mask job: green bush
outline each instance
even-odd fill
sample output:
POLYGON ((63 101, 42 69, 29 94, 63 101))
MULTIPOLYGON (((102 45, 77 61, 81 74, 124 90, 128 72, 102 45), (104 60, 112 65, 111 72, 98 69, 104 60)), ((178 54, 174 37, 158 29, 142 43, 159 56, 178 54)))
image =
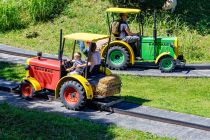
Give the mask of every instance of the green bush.
POLYGON ((15 29, 19 28, 23 26, 21 21, 20 14, 18 7, 18 3, 17 3, 14 1, 10 0, 4 1, 0 0, 0 32, 3 32, 8 30, 15 29))
POLYGON ((70 0, 31 0, 30 7, 29 9, 30 13, 31 16, 34 21, 45 21, 52 18, 56 17, 58 13, 59 14, 62 11, 65 6, 65 3, 70 0))

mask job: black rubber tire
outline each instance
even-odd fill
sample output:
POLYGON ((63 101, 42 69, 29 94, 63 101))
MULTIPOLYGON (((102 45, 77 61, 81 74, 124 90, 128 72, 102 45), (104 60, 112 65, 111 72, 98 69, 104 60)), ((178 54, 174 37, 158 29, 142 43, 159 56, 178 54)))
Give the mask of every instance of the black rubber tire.
POLYGON ((108 51, 108 57, 107 62, 108 68, 112 69, 113 70, 122 70, 127 68, 129 64, 129 56, 130 56, 128 51, 122 46, 115 46, 111 47, 108 51), (120 65, 116 65, 112 63, 110 59, 110 55, 112 51, 117 51, 115 50, 121 51, 121 52, 125 57, 125 58, 122 64, 120 65))
MULTIPOLYGON (((82 85, 76 81, 68 81, 64 83, 61 87, 60 91, 59 95, 60 93, 60 98, 62 102, 67 109, 76 110, 80 110, 85 106, 86 102, 86 97, 84 89, 82 85), (68 102, 68 98, 70 101, 70 94, 69 96, 69 97, 65 97, 67 93, 65 93, 65 91, 67 92, 68 88, 74 89, 76 91, 76 96, 77 94, 78 96, 78 101, 76 103, 69 101, 68 102)), ((71 95, 71 97, 74 96, 75 96, 75 95, 71 95)), ((72 93, 71 94, 75 94, 73 93, 72 93)))
POLYGON ((35 92, 34 88, 32 84, 26 81, 22 81, 20 87, 20 96, 25 99, 30 100, 31 100, 33 96, 35 93, 35 92), (27 94, 29 95, 25 95, 28 93, 24 93, 24 91, 29 93, 27 94))
POLYGON ((161 71, 161 72, 165 73, 169 73, 173 72, 174 68, 175 70, 176 63, 172 57, 170 56, 166 56, 162 58, 161 58, 159 62, 159 68, 161 71), (164 60, 166 60, 166 59, 170 60, 172 64, 172 66, 168 69, 164 68, 163 65, 164 60))

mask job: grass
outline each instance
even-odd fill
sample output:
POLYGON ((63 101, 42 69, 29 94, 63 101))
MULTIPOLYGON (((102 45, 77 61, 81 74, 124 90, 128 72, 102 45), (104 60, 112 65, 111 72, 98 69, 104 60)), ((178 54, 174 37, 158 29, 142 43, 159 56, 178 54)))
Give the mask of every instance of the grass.
MULTIPOLYGON (((45 22, 34 22, 27 13, 23 19, 30 23, 27 26, 27 28, 19 30, 14 30, 4 33, 0 33, 0 43, 7 44, 14 46, 30 50, 41 51, 47 53, 57 54, 57 50, 59 46, 59 31, 61 28, 64 29, 64 34, 67 34, 75 32, 84 32, 101 33, 106 34, 108 33, 106 21, 106 15, 105 11, 108 7, 112 7, 112 4, 108 1, 104 1, 72 0, 67 3, 60 13, 55 16, 57 18, 52 18, 45 22), (39 36, 32 38, 27 38, 27 34, 34 33, 32 32, 37 32, 39 36)), ((163 13, 158 13, 158 35, 162 36, 166 36, 166 29, 170 28, 174 29, 174 36, 178 37, 180 41, 181 50, 186 58, 188 63, 210 63, 210 35, 208 34, 201 35, 196 29, 192 28, 187 23, 183 22, 183 18, 181 15, 173 16, 169 14, 163 13), (168 18, 170 18, 170 22, 166 22, 168 18)), ((152 36, 152 32, 153 22, 152 17, 148 15, 146 18, 145 29, 145 35, 152 36)), ((68 46, 72 46, 70 42, 66 47, 65 55, 69 55, 72 49, 68 46)), ((133 31, 137 30, 137 27, 135 21, 131 26, 133 31)), ((27 4, 25 7, 27 8, 27 4)))
POLYGON ((29 12, 31 16, 31 18, 35 21, 48 21, 46 20, 51 19, 55 17, 56 17, 56 15, 60 13, 65 6, 69 1, 70 0, 31 0, 31 3, 29 5, 29 12))
POLYGON ((0 0, 0 32, 5 33, 3 32, 8 31, 13 29, 17 29, 21 28, 26 27, 32 22, 36 23, 38 21, 44 21, 51 20, 57 16, 58 16, 60 12, 64 9, 66 4, 67 4, 71 1, 69 0, 28 0, 30 1, 25 0, 21 0, 17 1, 13 0, 0 0))
POLYGON ((19 10, 18 9, 18 3, 16 3, 16 2, 12 0, 4 1, 0 0, 0 32, 7 30, 12 29, 20 28, 22 25, 22 23, 19 10))
MULTIPOLYGON (((126 100, 132 102, 142 105, 148 106, 180 112, 197 115, 206 117, 210 117, 210 96, 209 92, 210 86, 210 78, 167 78, 147 77, 131 76, 121 75, 122 83, 123 83, 121 95, 126 97, 126 100)), ((1 78, 9 80, 13 80, 20 81, 22 77, 24 77, 25 70, 24 70, 23 66, 19 65, 4 63, 1 62, 0 71, 1 78)))
POLYGON ((24 66, 19 64, 15 64, 4 62, 0 62, 0 78, 2 78, 6 80, 13 81, 20 81, 25 75, 25 73, 24 66))
POLYGON ((0 139, 41 139, 68 139, 77 140, 84 139, 93 140, 102 139, 106 140, 116 139, 114 140, 128 139, 139 140, 137 139, 146 140, 166 140, 170 138, 162 138, 151 134, 133 130, 128 130, 117 127, 113 125, 104 125, 98 124, 88 121, 81 120, 76 118, 64 117, 60 115, 53 113, 47 113, 38 111, 34 111, 27 109, 23 109, 12 106, 5 103, 0 105, 0 139))
POLYGON ((123 85, 122 90, 122 95, 127 96, 127 100, 135 103, 158 108, 181 112, 198 115, 206 117, 210 117, 210 96, 209 92, 210 86, 210 78, 163 78, 149 77, 127 76, 121 76, 123 85))

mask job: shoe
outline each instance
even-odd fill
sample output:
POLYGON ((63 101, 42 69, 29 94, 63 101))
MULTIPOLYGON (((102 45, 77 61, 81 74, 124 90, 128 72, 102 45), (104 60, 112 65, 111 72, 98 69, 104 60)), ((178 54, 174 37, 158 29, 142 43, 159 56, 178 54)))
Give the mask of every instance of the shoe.
POLYGON ((141 57, 137 57, 134 59, 138 60, 142 60, 142 58, 141 57))

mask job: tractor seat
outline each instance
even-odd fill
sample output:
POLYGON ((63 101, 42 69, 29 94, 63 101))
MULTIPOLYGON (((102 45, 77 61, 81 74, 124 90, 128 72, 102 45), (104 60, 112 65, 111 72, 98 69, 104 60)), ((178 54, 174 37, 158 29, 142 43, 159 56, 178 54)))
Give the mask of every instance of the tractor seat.
POLYGON ((95 85, 99 80, 100 78, 105 77, 105 74, 101 72, 100 71, 100 65, 95 65, 92 70, 91 72, 88 72, 88 76, 87 80, 92 84, 90 85, 95 85))
MULTIPOLYGON (((95 65, 92 70, 91 72, 90 70, 90 66, 87 67, 87 78, 92 77, 90 76, 94 76, 101 73, 100 70, 100 66, 102 65, 95 65)), ((82 75, 85 76, 86 68, 85 68, 82 75)))
POLYGON ((105 74, 101 73, 97 73, 99 74, 91 75, 91 76, 87 78, 88 82, 92 85, 96 85, 99 81, 101 78, 105 77, 105 74))

